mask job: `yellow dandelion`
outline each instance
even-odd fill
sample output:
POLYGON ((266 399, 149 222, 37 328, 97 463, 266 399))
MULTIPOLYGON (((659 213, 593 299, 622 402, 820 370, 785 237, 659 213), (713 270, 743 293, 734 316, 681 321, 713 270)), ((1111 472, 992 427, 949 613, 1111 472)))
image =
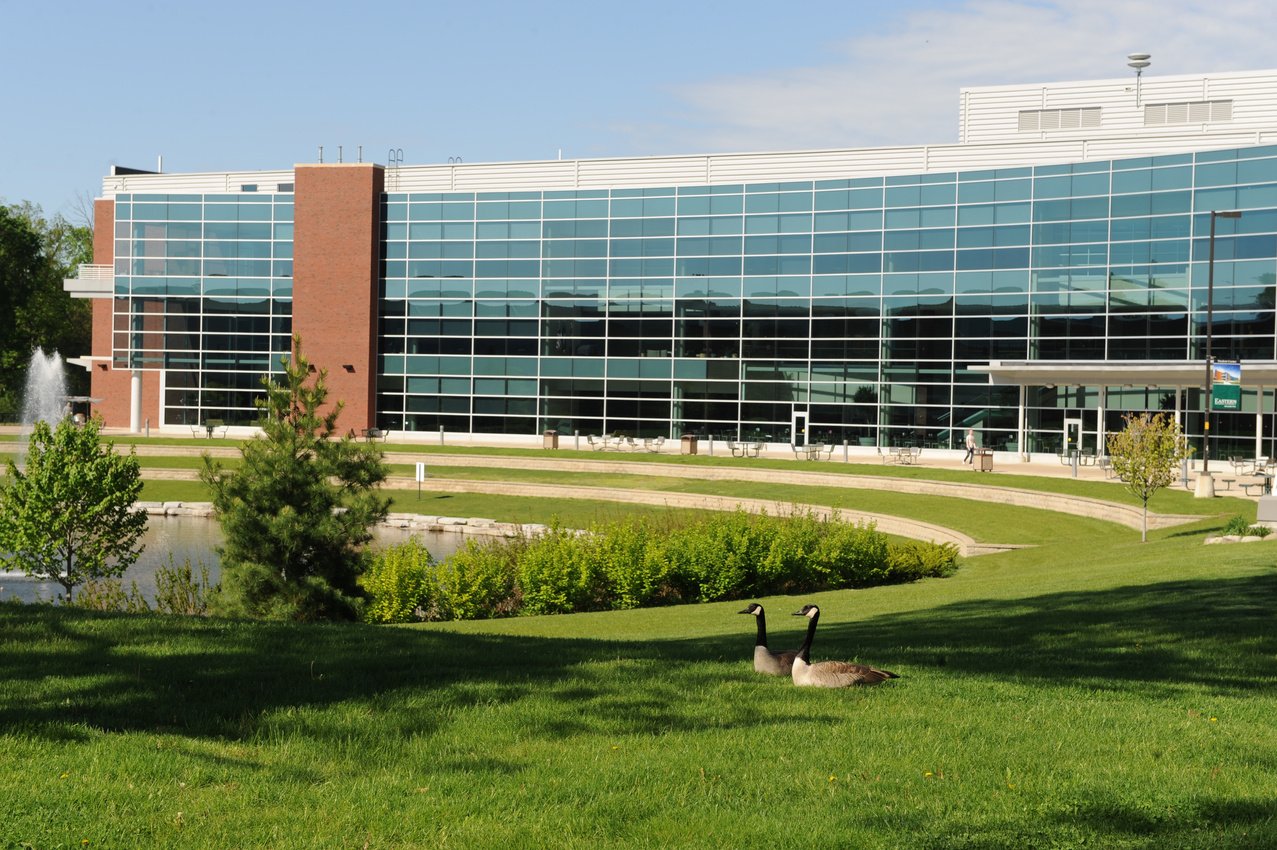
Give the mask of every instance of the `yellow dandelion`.
POLYGON ((930 771, 926 771, 925 770, 924 775, 925 778, 929 778, 933 777, 934 773, 930 771))
POLYGON ((64 772, 60 774, 60 779, 65 779, 69 777, 69 773, 65 772, 64 772))
POLYGON ((1212 715, 1209 722, 1214 723, 1218 722, 1217 721, 1217 717, 1213 716, 1212 715))
POLYGON ((828 781, 832 783, 832 782, 836 781, 836 775, 831 774, 828 778, 828 781))

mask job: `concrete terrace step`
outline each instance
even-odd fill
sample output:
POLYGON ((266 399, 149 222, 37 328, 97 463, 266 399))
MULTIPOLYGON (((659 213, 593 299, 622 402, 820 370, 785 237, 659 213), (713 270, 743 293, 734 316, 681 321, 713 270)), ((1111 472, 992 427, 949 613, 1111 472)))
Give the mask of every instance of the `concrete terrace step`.
MULTIPOLYGON (((584 460, 505 456, 392 453, 385 456, 389 463, 408 464, 423 460, 429 465, 492 468, 511 468, 645 475, 708 480, 748 481, 877 490, 923 495, 936 495, 1053 511, 1118 523, 1139 530, 1142 525, 1142 509, 1136 506, 1105 500, 1000 486, 986 486, 982 480, 965 483, 871 475, 864 476, 813 471, 788 471, 767 467, 729 466, 688 466, 636 461, 584 460)), ((1149 529, 1169 527, 1199 520, 1200 516, 1149 513, 1149 529)))
MULTIPOLYGON (((873 490, 966 499, 1059 512, 1118 523, 1139 530, 1143 515, 1139 507, 1111 501, 1002 486, 988 487, 981 478, 968 483, 869 475, 823 472, 798 464, 795 470, 740 465, 696 466, 635 460, 625 460, 396 452, 385 453, 387 463, 484 468, 517 468, 539 470, 657 476, 691 479, 775 483, 873 490)), ((611 501, 718 510, 742 509, 780 514, 796 507, 791 503, 772 500, 722 497, 654 491, 513 482, 452 480, 429 478, 431 491, 491 493, 542 498, 594 498, 611 501)), ((851 521, 872 521, 884 532, 917 539, 953 543, 966 555, 1017 548, 1009 545, 981 543, 953 529, 900 517, 838 509, 839 516, 851 521)), ((239 450, 233 447, 150 446, 137 446, 138 456, 194 456, 235 457, 239 450)), ((156 480, 197 480, 197 470, 145 468, 144 478, 156 480)), ((1164 528, 1199 520, 1200 516, 1149 513, 1149 528, 1164 528)), ((392 477, 387 486, 404 489, 417 486, 414 479, 392 477)), ((798 505, 825 517, 836 511, 830 506, 798 505)), ((939 459, 931 463, 938 468, 967 468, 939 459)), ((1010 474, 1039 474, 1026 463, 1010 474)))
MULTIPOLYGON (((983 554, 987 551, 1001 551, 1016 547, 994 544, 981 544, 961 532, 934 524, 895 516, 786 501, 653 491, 515 482, 485 481, 467 481, 435 478, 429 480, 429 489, 434 492, 483 493, 546 499, 574 499, 587 498, 636 504, 643 504, 675 508, 726 511, 740 509, 753 513, 784 515, 796 510, 809 511, 820 517, 838 516, 846 522, 873 522, 881 532, 914 539, 955 545, 963 555, 983 554)), ((390 487, 401 489, 416 488, 416 480, 403 477, 393 477, 387 482, 390 487)))
MULTIPOLYGON (((985 554, 1019 547, 1010 545, 981 543, 956 530, 925 522, 894 516, 773 500, 724 497, 656 491, 497 481, 470 481, 430 478, 427 487, 432 492, 477 493, 560 500, 585 498, 624 503, 653 505, 680 508, 729 511, 738 509, 780 515, 796 510, 809 510, 817 516, 828 517, 836 514, 847 522, 874 522, 880 531, 908 538, 956 545, 962 555, 985 554)), ((404 527, 419 527, 431 530, 458 530, 475 533, 477 528, 493 524, 492 520, 421 518, 404 527)), ((185 469, 143 469, 143 478, 153 480, 197 480, 198 471, 185 469)), ((385 484, 392 489, 410 490, 418 487, 415 479, 393 475, 385 484)), ((165 506, 182 503, 150 503, 157 506, 148 513, 164 515, 195 515, 190 508, 168 510, 165 506)))

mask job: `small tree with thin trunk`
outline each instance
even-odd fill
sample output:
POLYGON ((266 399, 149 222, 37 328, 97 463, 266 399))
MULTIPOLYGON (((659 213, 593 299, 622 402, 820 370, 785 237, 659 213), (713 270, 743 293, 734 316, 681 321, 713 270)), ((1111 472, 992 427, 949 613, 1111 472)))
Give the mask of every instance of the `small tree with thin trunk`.
POLYGON ((97 419, 81 427, 64 418, 53 430, 44 420, 35 423, 23 468, 11 460, 7 462, 8 480, 0 489, 0 562, 18 567, 31 576, 61 583, 70 602, 74 587, 91 578, 118 578, 139 556, 143 548, 139 541, 147 525, 147 516, 134 508, 142 487, 138 461, 131 451, 126 457, 115 453, 111 444, 101 444, 97 419))
POLYGON ((1143 506, 1142 543, 1147 541, 1148 501, 1157 491, 1173 483, 1176 475, 1176 467, 1192 453, 1177 421, 1168 413, 1151 414, 1146 412, 1124 416, 1125 426, 1123 431, 1108 435, 1107 450, 1113 471, 1131 493, 1140 498, 1143 506))

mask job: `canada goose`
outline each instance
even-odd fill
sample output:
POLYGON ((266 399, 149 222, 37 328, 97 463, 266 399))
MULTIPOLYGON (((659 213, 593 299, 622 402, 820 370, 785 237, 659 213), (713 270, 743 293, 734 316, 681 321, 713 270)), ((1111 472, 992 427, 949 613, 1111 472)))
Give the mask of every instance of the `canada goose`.
POLYGON ((757 630, 753 661, 755 671, 766 675, 787 676, 791 674, 791 669, 798 651, 770 651, 767 645, 764 607, 757 603, 750 603, 749 607, 737 613, 755 615, 757 630))
POLYGON ((827 661, 810 664, 810 650, 819 618, 819 607, 808 603, 793 616, 806 616, 809 620, 807 633, 792 665, 792 677, 795 685, 834 688, 863 684, 878 684, 888 679, 899 678, 897 674, 865 665, 836 661, 827 661))

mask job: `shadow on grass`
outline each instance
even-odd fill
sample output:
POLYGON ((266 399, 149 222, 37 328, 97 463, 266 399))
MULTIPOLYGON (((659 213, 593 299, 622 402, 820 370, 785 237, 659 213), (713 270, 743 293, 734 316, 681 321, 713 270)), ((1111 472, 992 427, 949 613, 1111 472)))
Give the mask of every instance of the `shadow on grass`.
POLYGON ((1228 799, 1203 793, 1197 800, 1173 812, 1155 805, 1118 802, 1110 795, 1078 805, 1074 811, 1045 814, 1033 828, 1020 825, 1004 830, 965 824, 962 813, 924 830, 927 836, 914 845, 920 850, 1018 850, 1041 847, 1116 847, 1152 850, 1218 850, 1223 847, 1265 850, 1274 846, 1273 806, 1269 802, 1228 799))
MULTIPOLYGON (((79 738, 91 729, 242 739, 258 734, 267 715, 272 731, 324 735, 325 724, 347 734, 366 725, 369 735, 428 733, 464 707, 547 697, 581 707, 581 714, 542 708, 527 722, 562 735, 584 730, 643 733, 705 726, 706 718, 688 716, 687 695, 745 673, 750 634, 670 641, 620 641, 536 638, 358 626, 298 626, 171 617, 98 614, 46 606, 3 604, 0 608, 0 724, 43 738, 79 738), (374 724, 317 719, 313 710, 346 703, 355 721, 361 711, 378 717, 374 724), (742 669, 725 673, 723 663, 725 659, 742 669)), ((1101 591, 1053 594, 1010 601, 964 603, 852 623, 838 623, 834 604, 825 613, 814 653, 820 658, 861 658, 910 676, 912 671, 1138 691, 1153 698, 1186 686, 1240 694, 1270 688, 1277 677, 1277 571, 1255 576, 1215 581, 1183 581, 1101 591)), ((725 711, 718 724, 745 727, 769 724, 744 705, 725 711)))
POLYGON ((1277 678, 1277 628, 1273 628, 1277 599, 1276 571, 1233 579, 1173 581, 1098 591, 1059 593, 1006 601, 957 603, 914 613, 884 616, 845 625, 822 620, 815 653, 823 657, 859 657, 882 666, 945 668, 957 675, 973 674, 1018 680, 1137 690, 1152 697, 1184 686, 1201 687, 1228 694, 1271 689, 1277 678))
MULTIPOLYGON (((470 634, 358 625, 304 626, 149 615, 104 614, 42 605, 0 604, 0 725, 47 739, 82 739, 91 731, 138 731, 223 739, 247 739, 258 735, 367 736, 370 743, 383 743, 387 736, 429 733, 474 705, 505 705, 546 696, 580 706, 580 713, 541 710, 546 717, 527 720, 560 735, 599 730, 618 734, 648 734, 681 728, 705 728, 705 721, 684 716, 679 708, 687 690, 722 684, 722 668, 686 663, 704 659, 704 642, 629 642, 470 634), (334 716, 318 717, 315 710, 341 705, 334 716), (663 675, 673 665, 679 673, 673 682, 663 675)), ((748 726, 764 722, 743 709, 726 712, 724 724, 748 726)))

